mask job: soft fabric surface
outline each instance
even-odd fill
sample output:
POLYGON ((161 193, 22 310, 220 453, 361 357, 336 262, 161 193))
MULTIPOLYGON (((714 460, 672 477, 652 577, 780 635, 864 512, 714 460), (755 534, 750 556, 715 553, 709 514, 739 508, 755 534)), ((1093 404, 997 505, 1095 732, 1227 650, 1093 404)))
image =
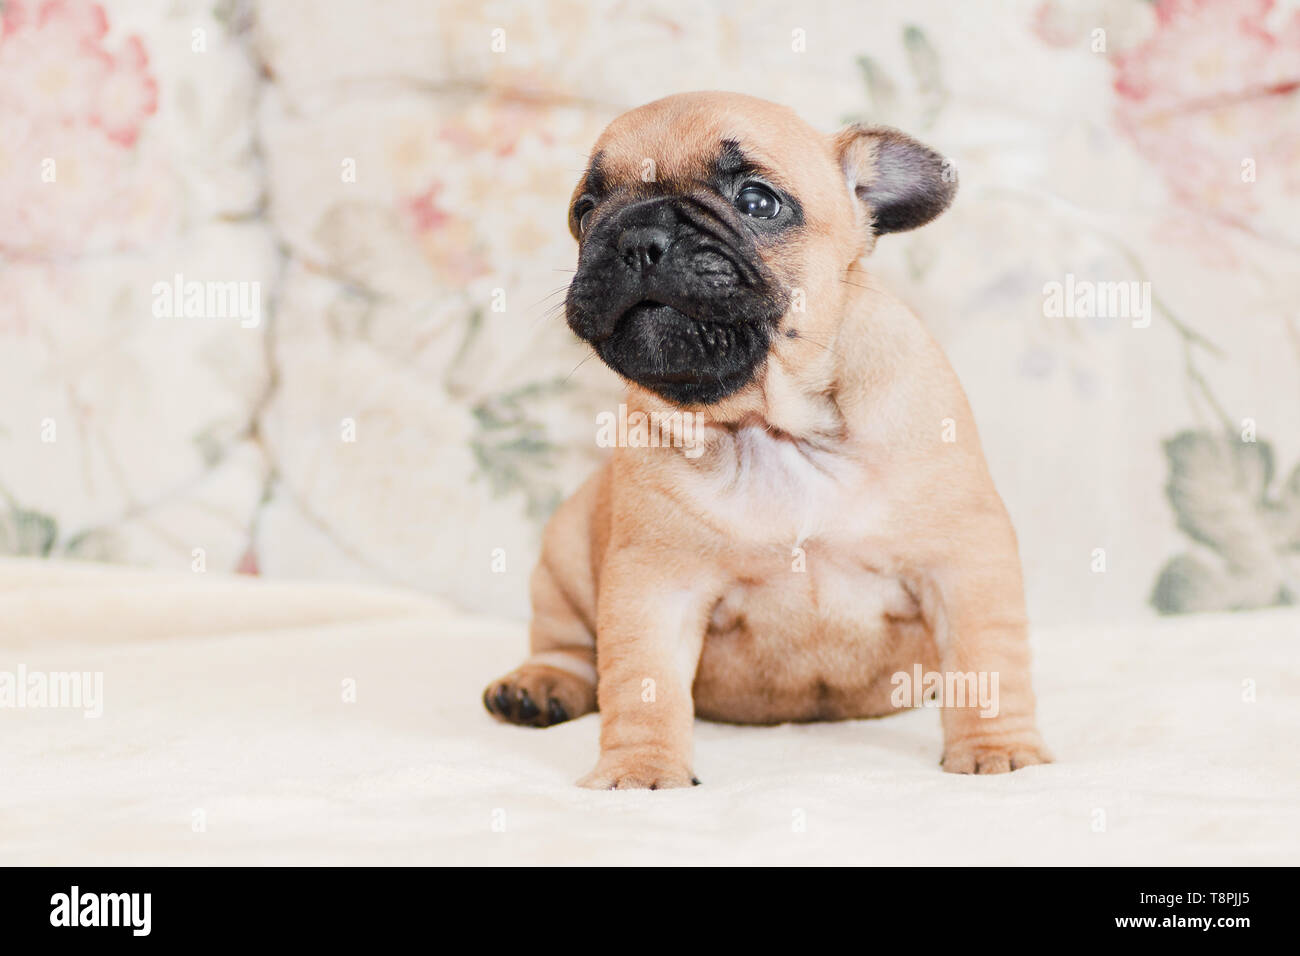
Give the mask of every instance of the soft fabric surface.
POLYGON ((1043 630, 1034 635, 1041 720, 1059 763, 996 777, 958 777, 940 773, 938 713, 924 710, 878 721, 756 728, 697 723, 696 770, 705 785, 685 792, 588 792, 573 785, 597 758, 597 715, 542 731, 497 724, 482 710, 482 685, 521 660, 526 640, 521 625, 453 612, 431 599, 399 593, 35 562, 0 561, 0 672, 102 671, 103 715, 86 719, 79 710, 0 709, 0 860, 9 864, 536 863, 1136 864, 1298 863, 1300 792, 1294 745, 1300 715, 1294 647, 1300 616, 1289 610, 1191 618, 1113 629, 1043 630), (1246 680, 1254 681, 1256 702, 1242 700, 1246 680), (355 681, 355 703, 343 702, 347 680, 355 681))

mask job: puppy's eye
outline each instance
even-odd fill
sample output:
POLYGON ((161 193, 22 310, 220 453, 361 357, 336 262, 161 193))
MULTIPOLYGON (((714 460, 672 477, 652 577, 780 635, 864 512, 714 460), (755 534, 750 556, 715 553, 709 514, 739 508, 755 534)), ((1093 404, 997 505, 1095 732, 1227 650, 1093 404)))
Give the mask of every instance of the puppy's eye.
POLYGON ((583 201, 576 206, 574 210, 574 215, 578 224, 578 232, 580 236, 584 234, 589 226, 592 215, 596 206, 591 201, 583 201))
POLYGON ((775 217, 780 209, 780 204, 776 195, 769 189, 761 184, 749 183, 742 188, 734 202, 735 207, 744 214, 758 219, 769 219, 775 217))

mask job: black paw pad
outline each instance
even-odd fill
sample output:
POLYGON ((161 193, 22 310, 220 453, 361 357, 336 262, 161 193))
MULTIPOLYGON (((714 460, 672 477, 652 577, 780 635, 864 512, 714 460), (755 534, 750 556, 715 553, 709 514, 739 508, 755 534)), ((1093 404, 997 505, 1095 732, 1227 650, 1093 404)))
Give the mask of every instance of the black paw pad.
POLYGON ((540 711, 537 705, 531 698, 526 690, 520 689, 518 692, 518 719, 526 721, 530 721, 534 719, 539 715, 540 711))
POLYGON ((510 717, 512 701, 509 685, 502 685, 497 688, 495 695, 490 698, 488 702, 488 708, 490 712, 505 717, 510 717))

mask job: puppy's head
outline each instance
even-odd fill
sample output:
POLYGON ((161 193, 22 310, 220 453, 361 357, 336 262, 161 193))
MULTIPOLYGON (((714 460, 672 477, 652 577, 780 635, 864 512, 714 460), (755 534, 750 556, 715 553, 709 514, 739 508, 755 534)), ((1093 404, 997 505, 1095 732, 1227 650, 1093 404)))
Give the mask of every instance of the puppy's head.
POLYGON ((817 132, 783 106, 732 93, 693 93, 666 97, 620 116, 601 134, 570 204, 569 226, 580 246, 579 263, 566 302, 569 326, 619 375, 679 405, 709 405, 756 383, 775 342, 804 335, 824 342, 834 335, 847 291, 844 272, 873 245, 876 235, 919 227, 947 208, 957 185, 942 157, 901 133, 887 128, 851 127, 831 137, 817 132))

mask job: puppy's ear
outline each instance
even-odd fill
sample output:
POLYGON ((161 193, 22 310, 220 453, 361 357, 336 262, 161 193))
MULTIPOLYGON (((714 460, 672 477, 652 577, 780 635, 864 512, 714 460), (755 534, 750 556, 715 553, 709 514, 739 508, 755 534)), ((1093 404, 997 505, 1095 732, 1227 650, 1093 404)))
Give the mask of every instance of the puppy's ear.
POLYGON ((931 221, 949 206, 957 190, 956 167, 937 153, 898 130, 887 127, 852 125, 843 130, 834 138, 834 148, 849 187, 864 206, 875 235, 911 230, 931 221))

